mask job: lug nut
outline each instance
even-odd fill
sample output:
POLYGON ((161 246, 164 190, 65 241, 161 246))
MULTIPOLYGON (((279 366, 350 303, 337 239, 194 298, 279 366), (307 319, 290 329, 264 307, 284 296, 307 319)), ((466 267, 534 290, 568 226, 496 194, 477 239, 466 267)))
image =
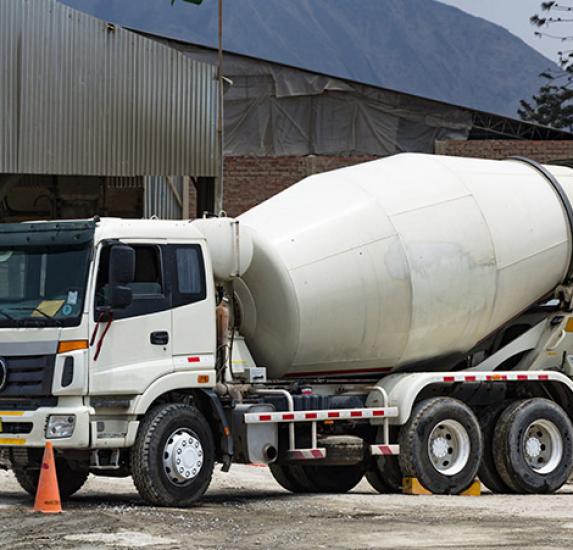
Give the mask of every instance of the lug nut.
POLYGON ((181 463, 181 459, 177 459, 176 463, 179 465, 181 463))
POLYGON ((177 448, 177 454, 181 454, 182 452, 183 451, 179 448, 178 450, 177 448))

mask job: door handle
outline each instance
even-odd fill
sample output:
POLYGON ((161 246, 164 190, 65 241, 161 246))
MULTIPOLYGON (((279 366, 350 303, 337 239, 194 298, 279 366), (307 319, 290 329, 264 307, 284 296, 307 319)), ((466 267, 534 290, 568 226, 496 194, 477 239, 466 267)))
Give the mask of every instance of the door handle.
POLYGON ((167 345, 169 341, 169 335, 167 331, 155 331, 157 332, 152 332, 150 335, 150 340, 151 344, 156 345, 167 345))

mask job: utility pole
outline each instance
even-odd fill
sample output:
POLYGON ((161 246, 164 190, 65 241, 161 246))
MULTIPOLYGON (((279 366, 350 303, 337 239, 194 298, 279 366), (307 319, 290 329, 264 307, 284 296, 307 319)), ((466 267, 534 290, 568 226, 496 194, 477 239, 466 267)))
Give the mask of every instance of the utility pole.
POLYGON ((223 209, 224 183, 224 88, 223 65, 223 0, 218 0, 218 92, 217 141, 219 168, 218 176, 215 180, 214 199, 214 212, 217 216, 223 209))

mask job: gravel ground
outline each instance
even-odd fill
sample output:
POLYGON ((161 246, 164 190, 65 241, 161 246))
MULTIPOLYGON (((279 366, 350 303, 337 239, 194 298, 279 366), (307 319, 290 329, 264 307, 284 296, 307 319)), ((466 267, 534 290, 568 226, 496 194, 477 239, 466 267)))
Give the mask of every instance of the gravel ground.
POLYGON ((91 478, 83 489, 66 504, 62 515, 42 515, 31 512, 32 500, 20 490, 11 473, 0 472, 0 549, 55 548, 102 549, 149 548, 165 549, 186 548, 401 548, 522 548, 549 549, 570 547, 573 534, 573 486, 567 486, 559 494, 551 496, 506 496, 485 494, 480 497, 378 495, 364 481, 351 493, 344 495, 291 495, 277 485, 266 468, 235 465, 229 474, 217 472, 210 490, 200 503, 192 509, 164 509, 147 506, 141 501, 129 479, 91 478))

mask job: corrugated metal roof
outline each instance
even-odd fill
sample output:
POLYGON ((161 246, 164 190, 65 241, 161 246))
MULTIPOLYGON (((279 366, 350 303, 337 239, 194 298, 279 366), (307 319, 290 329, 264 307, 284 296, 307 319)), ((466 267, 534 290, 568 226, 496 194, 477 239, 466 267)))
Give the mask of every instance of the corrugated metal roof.
POLYGON ((21 173, 131 176, 140 175, 176 175, 215 176, 217 172, 216 124, 217 96, 216 67, 195 61, 168 47, 74 10, 52 0, 0 0, 0 173, 21 173))

